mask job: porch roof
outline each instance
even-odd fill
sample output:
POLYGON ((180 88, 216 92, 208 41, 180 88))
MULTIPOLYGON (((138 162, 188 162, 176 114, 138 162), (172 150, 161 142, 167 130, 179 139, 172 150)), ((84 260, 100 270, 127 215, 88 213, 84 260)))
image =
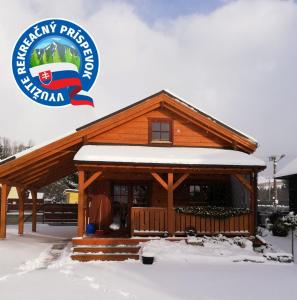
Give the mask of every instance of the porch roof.
POLYGON ((74 157, 74 162, 85 162, 108 163, 131 164, 173 165, 194 166, 224 166, 250 167, 265 168, 265 162, 253 156, 240 151, 209 148, 187 147, 171 147, 149 146, 112 145, 83 145, 74 157))

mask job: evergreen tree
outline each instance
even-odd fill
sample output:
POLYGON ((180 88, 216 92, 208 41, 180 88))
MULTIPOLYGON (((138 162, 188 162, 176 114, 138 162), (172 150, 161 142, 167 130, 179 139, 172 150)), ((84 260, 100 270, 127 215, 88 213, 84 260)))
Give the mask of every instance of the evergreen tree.
POLYGON ((65 51, 65 62, 72 63, 72 56, 73 56, 71 52, 70 48, 66 48, 65 51))
POLYGON ((41 64, 47 64, 48 62, 47 55, 45 51, 44 51, 42 56, 41 59, 41 64))
POLYGON ((37 66, 41 65, 40 64, 40 62, 36 49, 34 49, 31 56, 30 62, 30 66, 31 68, 37 66))
POLYGON ((47 62, 49 63, 53 63, 53 54, 49 53, 51 52, 49 51, 46 52, 47 62))
POLYGON ((4 158, 3 147, 1 143, 0 144, 0 160, 4 158))
POLYGON ((80 67, 80 57, 78 56, 73 55, 72 58, 72 63, 76 65, 79 71, 80 67))
POLYGON ((53 63, 57 63, 62 62, 62 60, 57 49, 58 48, 56 48, 53 54, 53 63))

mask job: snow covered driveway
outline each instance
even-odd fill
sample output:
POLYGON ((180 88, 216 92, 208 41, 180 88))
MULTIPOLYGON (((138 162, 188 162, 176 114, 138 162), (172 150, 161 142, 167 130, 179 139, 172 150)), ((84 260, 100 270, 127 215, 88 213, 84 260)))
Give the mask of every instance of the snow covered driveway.
POLYGON ((171 246, 162 241, 156 241, 148 246, 150 251, 154 251, 160 257, 155 264, 148 266, 136 261, 118 262, 100 262, 82 263, 74 262, 69 259, 70 245, 53 250, 53 245, 65 245, 65 238, 71 237, 75 229, 70 227, 52 227, 44 225, 39 225, 39 233, 35 235, 28 234, 23 237, 17 237, 15 227, 9 227, 7 241, 0 241, 0 299, 6 300, 27 299, 105 299, 155 299, 190 299, 209 300, 226 299, 230 300, 261 299, 271 300, 284 298, 289 299, 295 299, 297 292, 297 265, 265 261, 265 263, 233 262, 234 258, 253 256, 258 256, 247 247, 243 249, 234 245, 228 246, 227 242, 222 246, 215 244, 208 247, 200 248, 199 254, 195 256, 195 246, 177 245, 171 246), (53 259, 47 259, 54 253, 53 259))

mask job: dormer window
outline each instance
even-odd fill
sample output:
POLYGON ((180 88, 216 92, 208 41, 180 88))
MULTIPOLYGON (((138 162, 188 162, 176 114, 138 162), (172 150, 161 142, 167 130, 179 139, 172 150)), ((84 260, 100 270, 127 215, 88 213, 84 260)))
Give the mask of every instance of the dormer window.
POLYGON ((149 135, 150 143, 172 143, 172 123, 171 119, 159 118, 161 119, 150 119, 149 122, 149 135))

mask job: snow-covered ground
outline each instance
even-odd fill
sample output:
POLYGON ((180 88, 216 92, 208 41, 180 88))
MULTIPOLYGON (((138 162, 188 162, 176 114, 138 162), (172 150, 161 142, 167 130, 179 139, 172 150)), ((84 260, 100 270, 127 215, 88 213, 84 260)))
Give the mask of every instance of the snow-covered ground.
MULTIPOLYGON (((295 299, 297 295, 297 265, 292 263, 271 262, 264 259, 262 255, 252 251, 250 243, 246 240, 244 248, 239 247, 233 240, 221 238, 204 240, 204 247, 187 245, 183 242, 176 243, 157 240, 146 244, 144 251, 153 252, 157 258, 156 262, 152 265, 144 265, 139 261, 115 262, 98 262, 82 263, 70 261, 69 255, 71 246, 67 240, 75 234, 75 227, 65 227, 38 225, 38 234, 32 234, 26 225, 24 237, 18 237, 16 226, 8 226, 8 239, 0 242, 0 299, 6 300, 23 299, 83 299, 141 299, 199 299, 204 300, 226 299, 230 300, 261 299, 267 300, 282 299, 295 299), (256 262, 244 262, 243 259, 250 259, 256 262)), ((281 251, 290 251, 290 239, 271 237, 269 233, 265 238, 281 251)))

